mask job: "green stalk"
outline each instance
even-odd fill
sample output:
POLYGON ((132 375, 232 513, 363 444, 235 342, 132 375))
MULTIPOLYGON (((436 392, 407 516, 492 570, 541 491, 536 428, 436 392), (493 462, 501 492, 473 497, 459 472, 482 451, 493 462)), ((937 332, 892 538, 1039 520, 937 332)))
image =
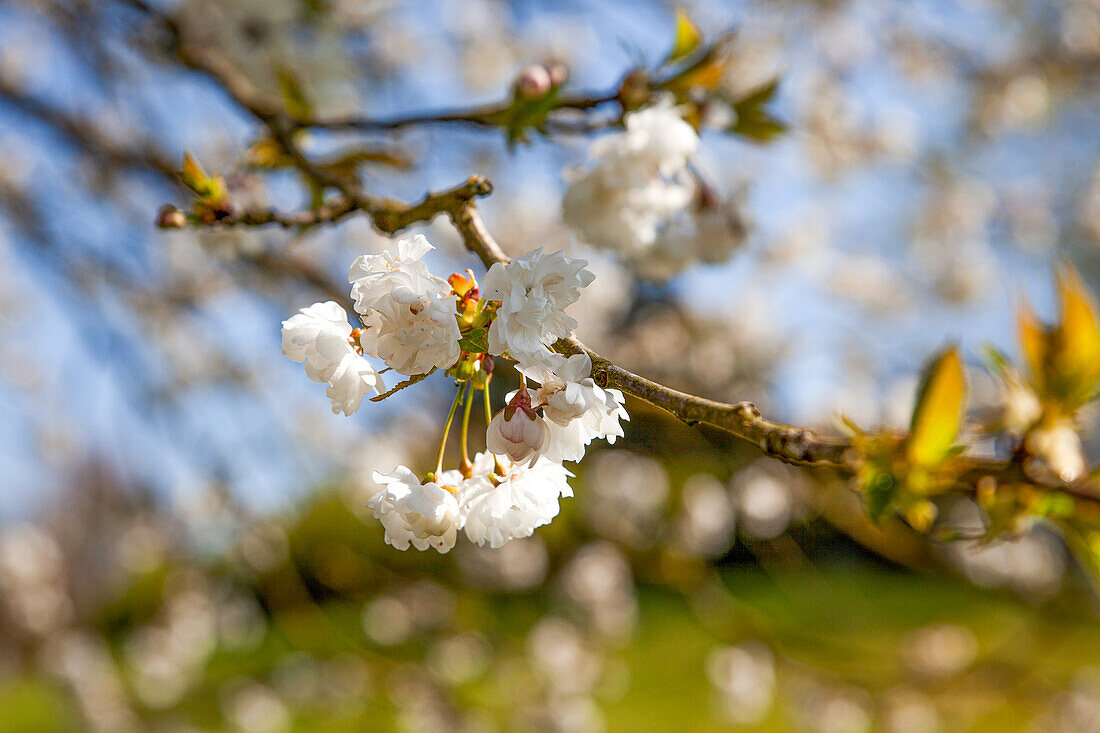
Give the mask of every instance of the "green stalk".
POLYGON ((483 389, 484 404, 486 427, 487 428, 492 419, 492 413, 490 399, 489 383, 487 382, 483 389))
POLYGON ((463 389, 460 387, 456 394, 451 406, 447 419, 443 433, 435 471, 435 479, 438 480, 439 475, 442 471, 442 467, 447 440, 450 428, 457 410, 458 406, 462 400, 463 393, 463 389))
POLYGON ((473 384, 468 381, 465 390, 466 395, 465 399, 460 439, 462 459, 462 470, 464 474, 468 474, 472 465, 468 453, 468 446, 467 437, 473 399, 472 393, 473 389, 473 384))

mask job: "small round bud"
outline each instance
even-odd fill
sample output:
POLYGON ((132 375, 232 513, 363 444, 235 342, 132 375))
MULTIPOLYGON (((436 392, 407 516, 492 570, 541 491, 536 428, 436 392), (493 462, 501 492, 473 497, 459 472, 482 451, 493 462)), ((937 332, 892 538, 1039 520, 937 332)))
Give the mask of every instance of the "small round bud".
POLYGON ((158 227, 166 229, 180 229, 185 227, 187 222, 185 213, 177 207, 166 204, 159 209, 157 216, 156 223, 158 227))
POLYGON ((479 371, 477 359, 473 360, 462 358, 453 368, 454 378, 458 381, 464 382, 470 380, 479 371))
POLYGON ((649 79, 644 71, 637 69, 628 74, 623 80, 619 92, 619 99, 624 109, 629 111, 641 107, 650 97, 649 79))
POLYGON ((554 87, 559 87, 564 84, 568 77, 568 69, 564 64, 558 63, 554 63, 547 68, 551 84, 554 87))
POLYGON ((520 96, 530 99, 540 98, 549 92, 552 84, 550 72, 542 65, 531 65, 522 70, 516 79, 515 86, 520 96))

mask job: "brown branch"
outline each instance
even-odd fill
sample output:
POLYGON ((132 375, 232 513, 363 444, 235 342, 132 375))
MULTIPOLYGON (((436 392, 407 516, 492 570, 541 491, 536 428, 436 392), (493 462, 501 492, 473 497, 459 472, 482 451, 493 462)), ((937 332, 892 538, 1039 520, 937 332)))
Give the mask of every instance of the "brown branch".
POLYGON ((287 213, 272 209, 250 209, 228 214, 209 222, 189 221, 184 211, 168 204, 158 213, 157 222, 161 229, 181 229, 191 225, 197 227, 228 227, 237 226, 260 227, 270 225, 275 225, 285 228, 302 228, 324 224, 335 224, 363 208, 357 203, 342 197, 333 201, 312 209, 299 212, 287 213))
POLYGON ((484 176, 473 176, 463 183, 440 192, 430 192, 419 201, 411 204, 394 199, 375 198, 352 189, 354 198, 342 196, 322 206, 301 212, 285 213, 270 209, 250 209, 230 214, 209 222, 188 221, 183 211, 174 207, 165 207, 158 216, 159 225, 163 228, 253 226, 275 225, 288 228, 337 223, 348 216, 361 211, 369 217, 378 231, 392 235, 417 223, 429 221, 439 214, 444 213, 460 218, 474 206, 473 199, 492 193, 492 185, 484 176))
POLYGON ((667 412, 688 425, 709 424, 751 442, 768 455, 788 463, 803 465, 849 465, 855 458, 847 441, 823 437, 809 429, 775 422, 767 419, 753 403, 745 401, 736 404, 722 403, 675 390, 633 373, 596 354, 574 338, 560 340, 555 348, 567 354, 583 352, 588 354, 593 364, 592 377, 596 384, 605 388, 615 388, 639 398, 667 412))
MULTIPOLYGON (((295 127, 322 129, 333 131, 392 132, 411 127, 454 124, 484 129, 500 128, 500 119, 514 106, 511 100, 465 109, 421 112, 384 119, 370 118, 354 115, 330 119, 295 120, 295 127)), ((617 100, 618 90, 606 93, 586 93, 560 97, 556 102, 551 114, 562 110, 587 111, 617 100)), ((565 121, 547 119, 546 128, 567 133, 577 133, 600 129, 597 125, 581 126, 565 121)))

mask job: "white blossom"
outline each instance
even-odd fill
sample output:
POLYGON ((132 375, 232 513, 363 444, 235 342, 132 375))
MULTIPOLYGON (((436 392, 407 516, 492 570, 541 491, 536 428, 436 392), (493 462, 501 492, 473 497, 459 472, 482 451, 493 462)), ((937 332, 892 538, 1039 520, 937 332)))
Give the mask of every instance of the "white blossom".
POLYGON ((655 104, 627 115, 624 120, 625 131, 620 139, 610 143, 604 143, 605 138, 596 142, 614 148, 614 154, 620 157, 637 161, 649 167, 654 167, 662 176, 672 176, 682 170, 687 160, 698 150, 699 138, 694 128, 683 119, 678 109, 674 107, 670 99, 666 98, 655 104))
POLYGON ((592 168, 568 170, 565 175, 569 186, 563 198, 563 217, 590 245, 615 249, 636 257, 652 247, 664 222, 671 216, 687 207, 694 195, 695 185, 686 168, 688 160, 698 147, 698 135, 667 99, 658 104, 626 115, 624 131, 602 137, 591 145, 590 154, 597 162, 592 168))
POLYGON ((669 180, 653 178, 632 186, 624 186, 619 177, 609 177, 603 169, 596 168, 586 171, 570 171, 565 175, 569 186, 563 198, 563 220, 577 231, 583 241, 595 247, 615 250, 630 257, 639 257, 651 248, 657 240, 659 231, 668 218, 687 207, 693 198, 694 186, 690 180, 682 176, 669 180))
POLYGON ((411 470, 399 465, 387 474, 375 472, 372 478, 385 488, 369 500, 367 506, 373 510, 375 518, 380 520, 385 529, 385 541, 397 549, 406 551, 411 543, 418 550, 425 550, 430 546, 442 553, 448 552, 455 544, 457 532, 461 527, 461 514, 456 496, 435 482, 422 483, 411 470))
POLYGON ((591 283, 594 277, 585 267, 586 261, 567 257, 560 252, 544 255, 540 247, 506 264, 494 263, 481 282, 481 297, 502 302, 487 333, 490 353, 502 354, 506 351, 521 363, 543 360, 549 352, 547 346, 558 339, 571 335, 577 324, 564 310, 579 298, 580 289, 591 283))
POLYGON ((627 256, 634 271, 643 278, 654 281, 664 281, 698 263, 716 264, 728 261, 735 250, 744 243, 744 231, 737 219, 731 202, 715 201, 698 207, 692 206, 670 220, 667 226, 661 229, 651 247, 634 257, 627 256))
POLYGON ((327 380, 326 396, 330 399, 333 414, 342 413, 349 416, 358 409, 365 394, 384 388, 380 376, 371 363, 354 352, 344 356, 332 371, 327 380))
POLYGON ((563 426, 574 420, 583 416, 594 404, 598 398, 595 384, 591 377, 592 367, 591 360, 586 353, 579 353, 566 358, 556 354, 551 362, 551 369, 546 372, 541 379, 542 383, 536 394, 535 403, 544 405, 544 414, 548 420, 563 426))
POLYGON ((394 288, 401 287, 417 293, 423 293, 434 289, 431 285, 440 286, 442 281, 431 274, 420 259, 434 248, 422 234, 411 238, 398 240, 396 253, 386 250, 376 255, 362 255, 351 264, 348 282, 352 284, 351 295, 355 302, 355 310, 362 315, 368 315, 377 302, 390 295, 394 288))
POLYGON ((553 422, 548 422, 550 437, 542 456, 549 461, 578 461, 583 458, 586 446, 596 439, 603 439, 612 444, 620 437, 625 434, 619 420, 629 420, 629 416, 624 406, 624 397, 621 391, 614 389, 604 389, 594 385, 593 391, 595 399, 591 407, 580 417, 563 426, 553 422))
MULTIPOLYGON (((510 540, 530 536, 537 527, 548 524, 559 512, 559 498, 574 496, 566 478, 572 475, 559 463, 539 459, 533 466, 514 464, 508 466, 503 476, 494 476, 492 480, 476 482, 472 480, 463 491, 461 499, 465 533, 470 540, 480 545, 488 544, 496 549, 510 540)), ((478 454, 474 462, 475 477, 490 470, 495 459, 492 454, 478 454)))
POLYGON ((424 374, 434 367, 444 369, 454 365, 460 354, 459 342, 461 335, 456 318, 456 298, 445 281, 431 275, 420 258, 433 248, 424 236, 398 241, 398 252, 360 256, 353 265, 348 279, 353 283, 352 294, 366 329, 359 340, 365 352, 378 357, 397 372, 408 375, 424 374))
POLYGON ((363 319, 366 329, 360 340, 364 350, 376 355, 397 372, 408 375, 424 374, 434 367, 445 369, 453 365, 459 358, 461 333, 455 316, 456 300, 454 295, 444 296, 415 292, 403 287, 396 287, 387 297, 376 302, 373 313, 363 319))
POLYGON ((384 388, 378 372, 355 348, 350 325, 345 311, 335 302, 329 301, 308 306, 282 324, 282 353, 296 361, 304 362, 307 377, 314 382, 328 383, 327 395, 331 400, 333 412, 349 415, 357 410, 365 394, 384 388))

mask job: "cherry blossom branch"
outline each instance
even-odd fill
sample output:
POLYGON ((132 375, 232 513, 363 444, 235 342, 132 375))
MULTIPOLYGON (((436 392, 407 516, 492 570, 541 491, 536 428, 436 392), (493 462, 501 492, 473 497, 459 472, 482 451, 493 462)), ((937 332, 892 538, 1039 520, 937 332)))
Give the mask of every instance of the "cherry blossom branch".
MULTIPOLYGON (((618 366, 596 353, 574 338, 560 340, 556 345, 557 350, 567 354, 585 352, 593 362, 593 379, 600 387, 619 389, 664 410, 689 425, 707 423, 753 443, 770 456, 791 464, 846 465, 851 463, 850 446, 846 441, 822 437, 811 430, 770 421, 750 402, 731 404, 718 402, 678 391, 647 379, 618 366)), ((446 210, 459 232, 467 249, 476 254, 487 268, 496 263, 507 263, 510 259, 489 232, 474 203, 471 199, 459 208, 446 210)))
POLYGON ((441 212, 462 212, 470 205, 473 199, 491 193, 492 184, 484 176, 474 176, 461 184, 439 192, 429 192, 419 202, 409 203, 394 199, 372 197, 353 187, 350 195, 342 195, 323 205, 303 211, 288 213, 272 209, 256 208, 230 213, 208 222, 187 221, 182 210, 172 206, 164 207, 157 219, 161 228, 256 226, 274 225, 286 228, 338 223, 350 215, 361 212, 369 217, 376 229, 387 234, 394 234, 420 222, 429 221, 441 212))
MULTIPOLYGON (((555 348, 564 354, 587 353, 593 364, 593 379, 600 387, 618 389, 665 411, 688 425, 708 424, 755 444, 765 455, 789 464, 833 467, 850 476, 860 471, 861 459, 848 440, 823 436, 810 429, 776 422, 765 418, 752 402, 724 403, 678 391, 626 370, 596 353, 574 338, 557 341, 555 348)), ((969 459, 967 469, 958 478, 959 485, 977 494, 989 482, 1029 486, 1062 493, 1070 497, 1092 517, 1100 518, 1100 493, 1089 479, 1069 483, 1038 480, 1027 473, 1022 465, 1015 460, 969 459)), ((510 259, 492 236, 471 199, 459 207, 445 210, 455 224, 467 249, 479 257, 486 269, 496 263, 507 263, 510 259)))
MULTIPOLYGON (((353 178, 341 176, 309 158, 298 145, 294 133, 307 126, 331 129, 393 130, 420 124, 457 123, 488 127, 499 123, 494 117, 507 109, 499 105, 454 112, 417 114, 388 120, 357 118, 330 121, 294 119, 282 103, 261 92, 214 48, 188 44, 174 18, 141 0, 120 0, 158 21, 171 39, 171 50, 185 66, 209 76, 268 129, 272 140, 320 190, 335 188, 341 196, 306 212, 286 214, 271 210, 225 212, 206 224, 259 226, 268 224, 289 227, 336 222, 361 210, 380 232, 392 235, 418 222, 427 222, 442 212, 450 218, 469 250, 478 255, 486 267, 509 259, 492 236, 477 209, 475 199, 493 190, 487 179, 476 175, 453 189, 429 194, 416 204, 368 196, 353 178)), ((752 403, 727 404, 680 392, 630 372, 593 352, 573 338, 558 343, 562 353, 587 352, 593 363, 593 380, 602 387, 619 389, 664 410, 689 425, 709 424, 755 444, 767 455, 790 464, 831 466, 848 476, 858 474, 863 460, 848 440, 821 436, 812 430, 767 420, 752 403)), ((1061 493, 1090 506, 1089 511, 1100 514, 1100 497, 1088 481, 1047 485, 1035 480, 1015 458, 1006 461, 986 460, 972 461, 957 483, 979 494, 989 480, 1061 493)), ((555 108, 589 109, 614 99, 613 95, 557 101, 555 108)))
POLYGON ((736 404, 722 403, 675 390, 633 373, 600 356, 572 337, 558 342, 557 349, 568 354, 583 352, 588 354, 593 364, 593 380, 601 387, 619 389, 664 410, 690 426, 706 423, 751 442, 768 455, 788 463, 806 465, 849 465, 855 458, 847 441, 824 437, 807 428, 788 425, 768 420, 752 402, 744 401, 736 404))
MULTIPOLYGON (((420 112, 382 119, 354 116, 329 119, 308 119, 295 121, 295 127, 328 130, 332 131, 393 132, 412 127, 452 124, 482 129, 500 128, 500 118, 510 110, 513 104, 511 100, 491 104, 463 109, 420 112)), ((620 97, 617 90, 605 93, 586 93, 559 97, 555 102, 553 113, 560 110, 587 111, 616 100, 620 97)), ((583 133, 599 128, 595 125, 579 125, 572 121, 549 118, 545 122, 545 128, 551 131, 566 133, 583 133)))

